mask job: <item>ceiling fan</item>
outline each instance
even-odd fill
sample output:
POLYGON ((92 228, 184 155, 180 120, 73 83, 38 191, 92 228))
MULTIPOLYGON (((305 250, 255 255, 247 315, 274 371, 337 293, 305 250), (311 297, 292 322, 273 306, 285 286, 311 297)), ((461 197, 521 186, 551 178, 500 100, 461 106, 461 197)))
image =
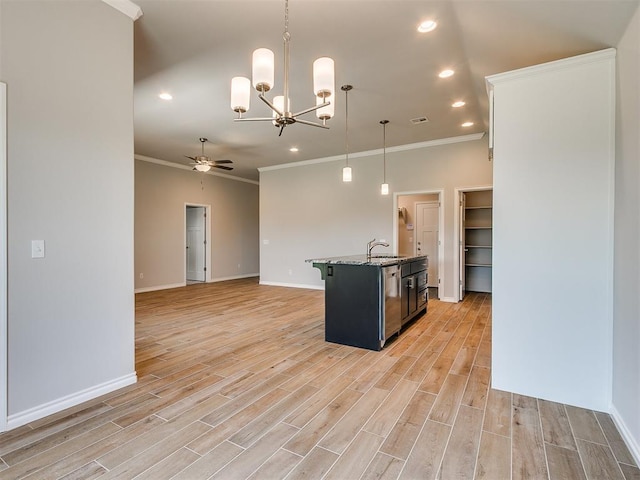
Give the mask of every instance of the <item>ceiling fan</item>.
POLYGON ((193 170, 203 172, 207 172, 212 168, 216 168, 226 170, 233 170, 233 167, 227 166, 223 164, 227 164, 234 163, 230 160, 213 160, 209 157, 204 155, 204 143, 209 139, 202 137, 198 139, 200 140, 202 147, 202 152, 200 156, 185 156, 193 161, 192 165, 194 165, 193 170))

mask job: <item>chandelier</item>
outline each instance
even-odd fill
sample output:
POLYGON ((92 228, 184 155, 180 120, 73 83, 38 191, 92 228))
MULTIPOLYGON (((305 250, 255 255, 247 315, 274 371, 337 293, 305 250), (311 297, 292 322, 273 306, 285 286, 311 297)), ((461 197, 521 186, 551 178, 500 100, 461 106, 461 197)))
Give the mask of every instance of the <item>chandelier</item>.
POLYGON ((259 48, 253 52, 252 63, 252 82, 246 77, 238 76, 231 79, 231 109, 239 115, 233 121, 271 121, 279 130, 280 136, 286 126, 296 123, 314 126, 327 129, 326 122, 334 116, 334 104, 329 100, 334 93, 334 60, 328 57, 322 57, 315 60, 313 64, 313 90, 316 97, 316 105, 292 114, 289 92, 290 45, 288 0, 285 0, 285 26, 283 35, 284 49, 284 68, 283 95, 274 97, 272 102, 264 95, 274 87, 274 52, 265 48, 259 48), (249 110, 251 83, 258 93, 258 97, 272 109, 272 117, 258 118, 245 118, 241 115, 249 110), (302 119, 297 117, 314 111, 322 124, 302 119))

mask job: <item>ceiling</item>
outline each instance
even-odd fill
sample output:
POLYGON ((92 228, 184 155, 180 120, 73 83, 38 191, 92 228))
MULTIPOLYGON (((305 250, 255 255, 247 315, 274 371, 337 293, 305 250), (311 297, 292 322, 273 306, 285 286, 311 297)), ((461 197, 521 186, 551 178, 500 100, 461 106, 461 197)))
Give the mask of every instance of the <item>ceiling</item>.
MULTIPOLYGON (((271 122, 233 122, 236 115, 230 108, 230 84, 232 76, 251 76, 251 56, 254 49, 265 46, 275 52, 276 70, 274 92, 282 94, 283 60, 284 0, 133 0, 142 8, 143 16, 135 22, 135 68, 134 111, 136 156, 188 165, 190 160, 183 156, 200 154, 199 136, 209 138, 204 153, 214 159, 233 159, 234 171, 223 173, 257 181, 259 167, 344 155, 346 150, 344 84, 354 85, 349 94, 349 153, 382 148, 382 119, 389 119, 385 140, 390 147, 487 131, 488 107, 484 76, 616 46, 640 0, 456 0, 436 1, 394 0, 289 0, 289 29, 291 36, 290 98, 293 112, 315 105, 312 89, 312 61, 323 55, 335 59, 336 110, 327 130, 299 124, 287 126, 280 137, 271 122), (431 33, 417 33, 416 26, 425 19, 437 20, 438 27, 431 33), (442 80, 437 74, 446 67, 455 70, 455 76, 442 80), (424 116, 430 121, 415 125, 409 120, 424 116), (169 92, 174 100, 160 100, 158 93, 169 92), (467 104, 454 110, 450 104, 461 99, 467 104), (475 123, 469 128, 460 125, 467 121, 475 123), (296 154, 288 150, 293 146, 300 148, 296 154)), ((248 117, 263 117, 272 115, 253 90, 248 117)), ((314 112, 301 117, 315 122, 314 112)))

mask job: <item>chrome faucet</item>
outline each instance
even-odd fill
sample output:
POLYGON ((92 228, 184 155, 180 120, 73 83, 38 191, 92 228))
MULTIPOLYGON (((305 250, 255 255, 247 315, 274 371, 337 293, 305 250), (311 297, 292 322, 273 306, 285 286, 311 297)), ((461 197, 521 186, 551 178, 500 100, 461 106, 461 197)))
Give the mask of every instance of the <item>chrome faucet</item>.
POLYGON ((367 243, 367 257, 370 258, 371 256, 372 249, 377 246, 382 246, 387 247, 390 245, 386 242, 376 242, 376 241, 375 237, 374 239, 367 243))

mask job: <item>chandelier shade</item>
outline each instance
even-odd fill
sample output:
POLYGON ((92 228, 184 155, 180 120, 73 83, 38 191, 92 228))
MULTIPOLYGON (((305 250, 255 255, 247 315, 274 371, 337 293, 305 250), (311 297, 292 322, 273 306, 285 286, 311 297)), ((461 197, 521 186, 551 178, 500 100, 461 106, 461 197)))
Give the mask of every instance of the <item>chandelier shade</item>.
POLYGON ((290 111, 290 100, 285 110, 284 103, 284 96, 276 96, 273 100, 273 105, 276 110, 273 110, 272 115, 273 119, 273 124, 278 128, 277 118, 281 114, 277 112, 282 112, 282 113, 290 111))
MULTIPOLYGON (((335 101, 332 101, 329 105, 316 109, 316 115, 318 119, 325 121, 332 118, 335 112, 335 101)), ((324 103, 324 98, 320 97, 316 97, 316 105, 320 105, 324 103)))
POLYGON ((253 85, 255 89, 261 92, 267 92, 274 86, 274 52, 265 48, 258 48, 253 53, 252 60, 252 71, 253 85))
POLYGON ((326 57, 322 57, 314 60, 313 67, 314 91, 317 96, 325 99, 333 95, 335 90, 335 71, 333 59, 326 57))
POLYGON ((251 83, 249 79, 245 77, 238 76, 232 78, 231 87, 231 109, 238 113, 243 113, 248 111, 250 106, 250 91, 251 83))

